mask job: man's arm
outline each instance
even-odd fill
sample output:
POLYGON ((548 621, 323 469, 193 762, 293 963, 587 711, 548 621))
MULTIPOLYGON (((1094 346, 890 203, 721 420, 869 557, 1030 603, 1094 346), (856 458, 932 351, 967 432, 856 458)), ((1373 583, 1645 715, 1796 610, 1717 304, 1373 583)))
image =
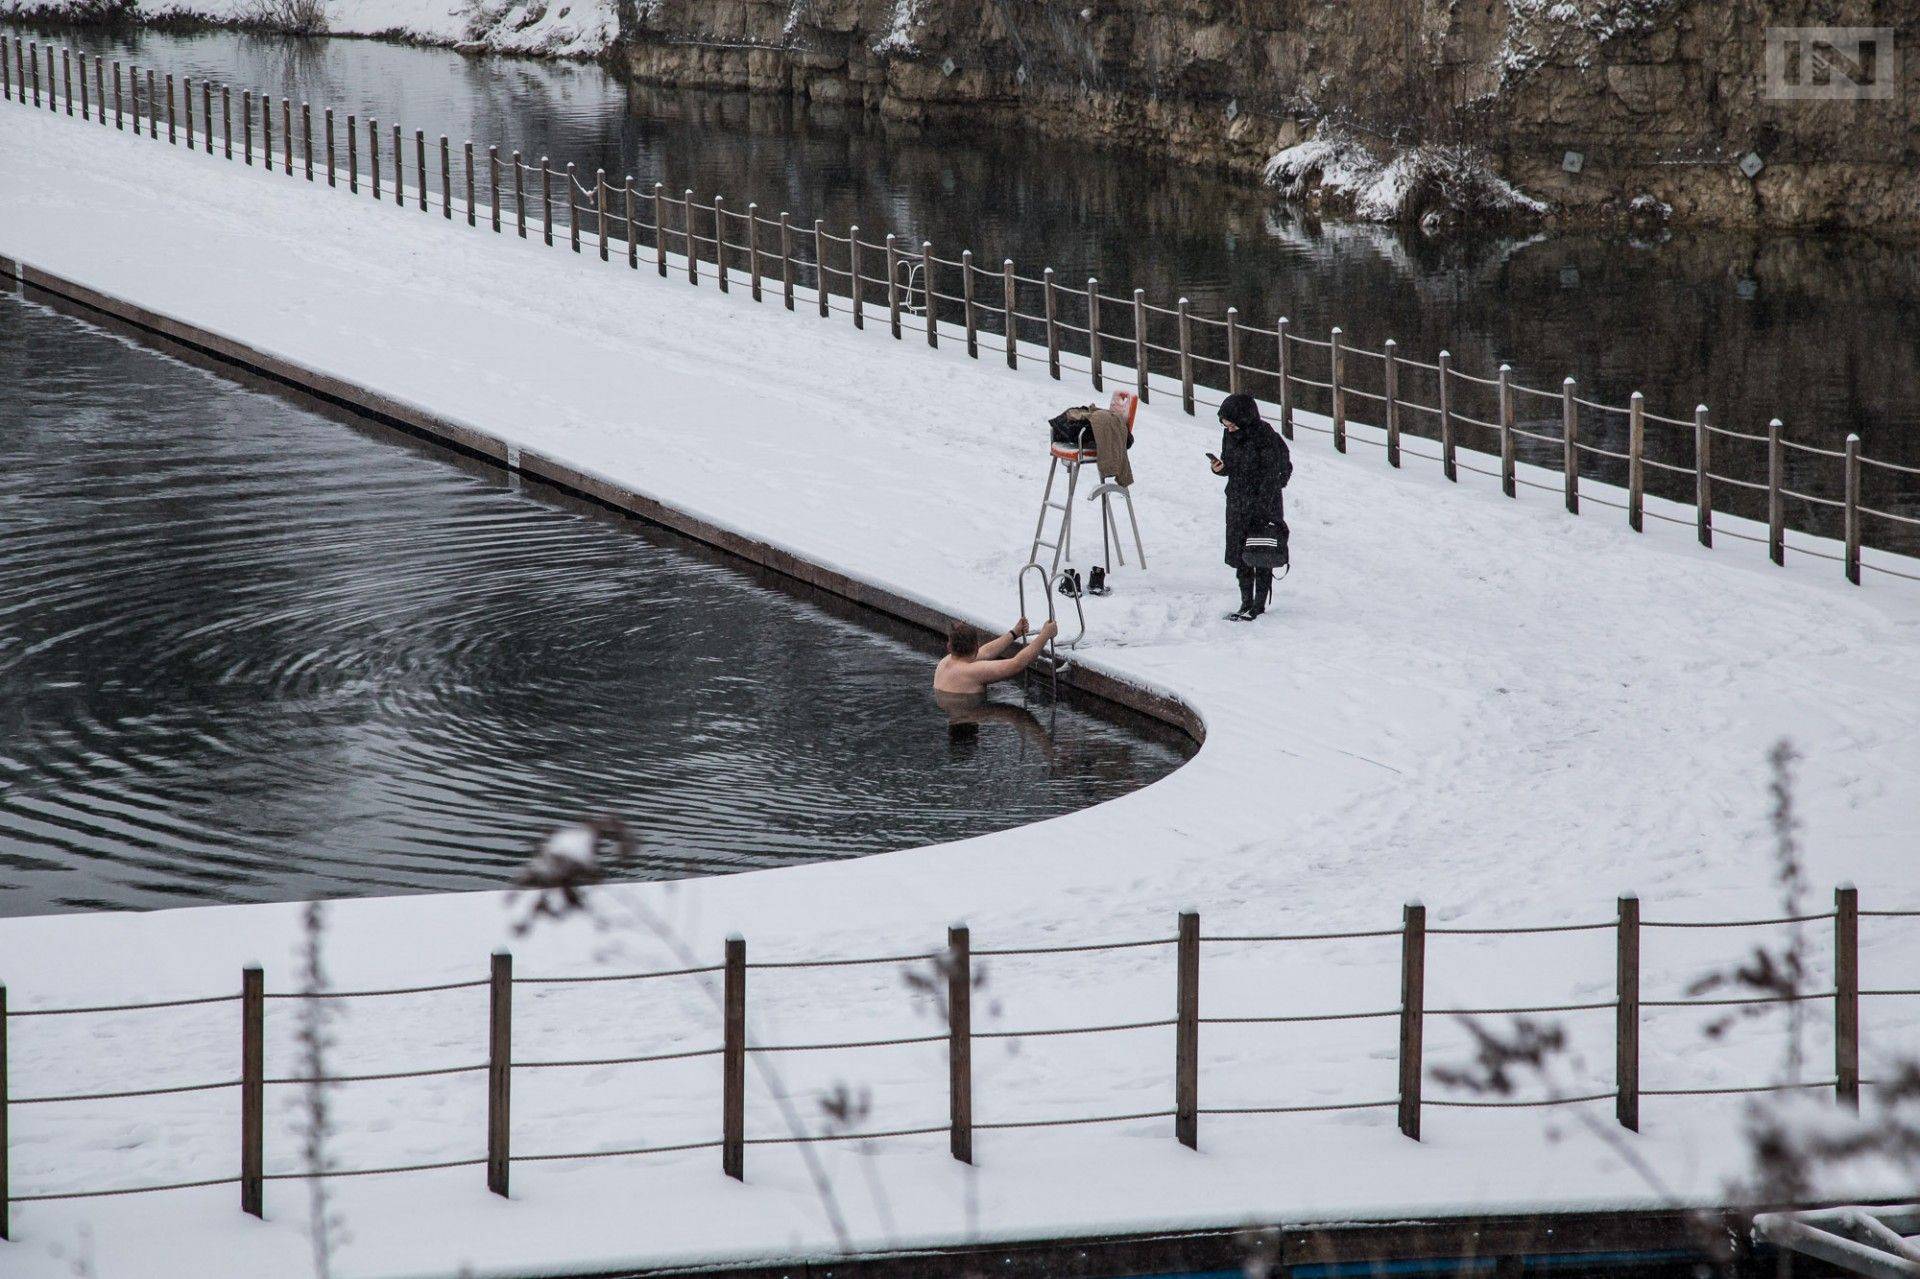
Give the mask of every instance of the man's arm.
POLYGON ((981 644, 976 658, 989 660, 997 658, 1014 642, 1017 637, 1026 633, 1028 629, 1027 619, 1023 617, 1019 619, 1011 630, 981 644))
POLYGON ((995 661, 976 661, 970 666, 971 675, 985 683, 999 682, 1019 674, 1032 664, 1057 632, 1057 626, 1050 621, 1015 656, 995 661))

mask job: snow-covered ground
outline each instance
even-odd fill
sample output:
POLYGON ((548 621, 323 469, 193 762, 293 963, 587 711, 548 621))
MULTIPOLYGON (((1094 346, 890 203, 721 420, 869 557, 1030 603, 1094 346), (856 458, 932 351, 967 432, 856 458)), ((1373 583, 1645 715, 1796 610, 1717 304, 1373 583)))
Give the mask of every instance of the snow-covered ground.
MULTIPOLYGON (((618 38, 618 15, 613 0, 321 0, 322 30, 333 35, 393 37, 437 45, 469 45, 498 52, 588 59, 604 52, 618 38)), ((287 14, 303 0, 130 0, 129 20, 150 24, 184 20, 282 30, 296 26, 287 14)), ((82 0, 0 0, 0 19, 16 16, 55 19, 89 17, 99 8, 82 0)))
MULTIPOLYGON (((1191 764, 1128 798, 1013 832, 849 862, 601 892, 606 912, 654 911, 702 958, 739 933, 756 960, 929 951, 963 918, 978 948, 1170 935, 1177 909, 1197 909, 1208 934, 1396 927, 1403 900, 1424 898, 1436 926, 1606 920, 1617 892, 1638 890, 1651 920, 1772 912, 1764 830, 1767 748, 1784 734, 1806 755, 1800 799, 1813 882, 1856 881, 1866 907, 1920 906, 1912 865, 1920 809, 1920 591, 1802 556, 1780 570, 1745 543, 1705 552, 1685 528, 1563 513, 1558 496, 1388 467, 1363 443, 1344 457, 1303 431, 1288 501, 1296 563, 1268 620, 1230 626, 1211 424, 1158 395, 1140 419, 1137 499, 1152 566, 1090 605, 1089 665, 1181 696, 1205 718, 1208 741, 1191 764)), ((0 252, 539 450, 861 577, 1003 626, 1041 489, 1046 417, 1091 392, 998 362, 830 320, 485 231, 44 113, 0 104, 0 252)), ((1433 1109, 1420 1144, 1399 1136, 1390 1111, 1203 1119, 1198 1153, 1176 1144, 1168 1120, 979 1134, 973 1187, 939 1135, 817 1147, 857 1240, 868 1245, 1263 1219, 1349 1218, 1504 1205, 1593 1205, 1645 1199, 1646 1184, 1568 1113, 1433 1109)), ((745 1185, 723 1177, 716 1151, 515 1166, 512 1201, 488 1195, 479 1167, 330 1182, 349 1233, 342 1273, 413 1274, 803 1253, 833 1244, 794 1147, 751 1146, 745 1185)), ((0 964, 13 1010, 232 991, 244 963, 264 962, 270 992, 295 986, 296 906, 13 919, 0 924, 0 964)), ((66 1275, 83 1236, 100 1276, 285 1275, 306 1264, 303 1184, 269 1182, 264 1223, 242 1216, 235 1187, 16 1207, 7 1275, 66 1275)), ((349 901, 330 907, 333 980, 347 988, 482 978, 492 948, 511 945, 520 976, 675 966, 649 933, 572 924, 512 937, 502 894, 349 901)), ((15 1195, 234 1175, 238 1098, 228 1091, 12 1111, 15 1195)), ((233 1004, 166 1012, 15 1020, 9 1051, 14 1096, 232 1079, 239 1045, 233 1004)), ((718 1136, 718 1062, 518 1072, 513 1137, 520 1154, 674 1144, 718 1136)), ((1169 1108, 1171 1032, 981 1042, 975 1049, 980 1123, 1169 1108)), ((1204 1028, 1202 1106, 1277 1105, 1391 1098, 1393 1021, 1204 1028)), ((517 989, 516 1057, 539 1060, 707 1048, 719 1040, 718 1012, 694 980, 517 989)), ((1204 1016, 1393 1008, 1399 959, 1389 938, 1334 944, 1208 945, 1201 973, 1204 1016)), ((1170 1017, 1171 952, 1161 948, 990 960, 976 1027, 1014 1030, 1170 1017)), ((484 1150, 483 1076, 464 1074, 338 1088, 336 1157, 345 1169, 476 1157, 484 1150)), ((1608 933, 1430 942, 1429 1006, 1606 1000, 1614 978, 1608 933)), ((761 1044, 937 1031, 893 967, 754 971, 751 1036, 761 1044)), ((334 1071, 397 1070, 484 1060, 484 991, 342 1002, 334 1071)), ((872 1089, 876 1129, 944 1123, 944 1050, 932 1045, 772 1057, 812 1123, 815 1093, 837 1081, 872 1089)), ((1698 1013, 1646 1012, 1645 1086, 1752 1084, 1778 1072, 1782 1023, 1764 1018, 1712 1042, 1698 1013)), ((1737 1159, 1738 1099, 1648 1099, 1635 1149, 1678 1192, 1710 1197, 1737 1159)), ((1756 939, 1747 932, 1648 932, 1645 993, 1663 997, 1756 939)), ((1866 984, 1912 985, 1920 921, 1864 921, 1866 984)), ((1920 1000, 1869 1002, 1866 1056, 1920 1043, 1920 1000)), ((1570 1014, 1582 1091, 1610 1087, 1610 1016, 1570 1014)), ((268 1171, 297 1170, 297 1088, 269 1090, 268 1171)), ((290 1003, 269 1003, 268 1074, 294 1072, 290 1003)), ((1469 1040, 1452 1018, 1429 1019, 1429 1062, 1461 1061, 1469 1040)), ((782 1132, 763 1086, 750 1075, 749 1136, 782 1132)), ((787 653, 759 677, 833 679, 787 653)))

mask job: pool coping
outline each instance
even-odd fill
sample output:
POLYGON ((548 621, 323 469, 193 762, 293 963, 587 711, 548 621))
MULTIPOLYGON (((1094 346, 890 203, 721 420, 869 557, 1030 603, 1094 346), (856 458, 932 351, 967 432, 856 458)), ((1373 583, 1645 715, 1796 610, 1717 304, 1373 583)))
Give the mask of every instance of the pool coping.
MULTIPOLYGON (((431 440, 633 516, 931 634, 943 634, 955 621, 972 620, 807 559, 782 547, 723 526, 615 481, 534 450, 512 445, 493 434, 175 318, 0 254, 0 277, 59 298, 382 423, 431 440)), ((1205 743, 1205 722, 1195 708, 1171 694, 1144 686, 1076 660, 1059 675, 1060 682, 1081 693, 1143 715, 1182 732, 1198 746, 1205 743)))

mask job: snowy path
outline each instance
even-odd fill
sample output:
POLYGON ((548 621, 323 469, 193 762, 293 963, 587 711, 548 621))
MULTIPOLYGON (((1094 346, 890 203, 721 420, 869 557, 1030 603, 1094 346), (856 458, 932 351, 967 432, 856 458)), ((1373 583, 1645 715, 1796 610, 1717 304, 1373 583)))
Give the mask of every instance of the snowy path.
MULTIPOLYGON (((1557 497, 1389 471, 1367 447, 1345 456, 1303 433, 1288 503, 1298 564, 1270 621, 1229 627, 1211 430, 1156 402, 1141 418, 1137 498, 1154 568, 1091 606, 1090 662, 1191 702, 1209 731, 1196 760, 1148 790, 1076 815, 978 840, 837 864, 606 892, 669 916, 699 956, 740 932, 757 959, 927 950, 965 918, 979 947, 1170 934, 1177 908, 1199 909, 1208 933, 1395 927, 1403 899, 1424 898, 1436 924, 1605 920, 1619 891, 1638 890, 1652 919, 1771 912, 1763 839, 1766 749, 1784 733, 1807 755, 1801 799, 1814 884, 1855 881, 1867 906, 1920 905, 1913 869, 1920 806, 1920 593, 1884 580, 1854 589, 1823 561, 1774 569, 1754 547, 1701 551, 1684 529, 1562 514, 1557 497)), ((0 107, 0 253, 465 421, 862 577, 1004 625, 1044 468, 1043 419, 1089 391, 888 336, 568 254, 12 106, 0 107)), ((1167 1121, 980 1135, 978 1231, 984 1235, 1397 1213, 1472 1203, 1607 1203, 1646 1192, 1580 1127, 1533 1114, 1432 1110, 1420 1145, 1396 1134, 1391 1112, 1204 1120, 1198 1155, 1175 1144, 1167 1121)), ((746 1186, 723 1178, 715 1152, 516 1167, 513 1202, 486 1195, 479 1169, 333 1182, 352 1234, 345 1269, 358 1275, 790 1252, 832 1242, 791 1148, 750 1148, 746 1186)), ((271 991, 291 987, 295 907, 266 906, 0 922, 0 964, 14 1009, 233 990, 242 963, 264 961, 271 991)), ((264 1224, 241 1217, 233 1187, 16 1208, 7 1274, 63 1275, 84 1226, 103 1276, 286 1274, 305 1263, 302 1187, 274 1182, 264 1224)), ((236 1103, 231 1091, 92 1106, 14 1108, 14 1193, 232 1175, 236 1103)), ((238 1042, 231 1004, 174 1013, 15 1021, 10 1052, 15 1096, 231 1077, 238 1042)), ((515 1150, 533 1152, 705 1140, 717 1133, 718 1066, 701 1059, 646 1067, 524 1072, 515 1081, 515 1150)), ((977 1049, 980 1121, 1160 1109, 1170 1105, 1171 1035, 1155 1030, 977 1049)), ((1203 1106, 1390 1098, 1394 1036, 1389 1022, 1209 1029, 1203 1037, 1203 1106)), ((474 895, 340 902, 328 945, 339 986, 479 978, 507 930, 500 896, 474 895)), ((522 987, 515 1037, 535 1057, 611 1055, 709 1046, 718 1018, 692 986, 522 987)), ((1209 948, 1202 993, 1205 1015, 1390 1008, 1398 997, 1391 939, 1307 948, 1209 948)), ((1002 1029, 1170 1016, 1170 955, 1150 949, 993 962, 987 990, 1002 1029)), ((963 1174, 931 1136, 821 1149, 863 1242, 968 1235, 963 1174)), ((1608 998, 1614 970, 1605 932, 1503 942, 1436 938, 1428 961, 1430 1005, 1608 998)), ((340 1089, 343 1166, 471 1158, 484 1144, 479 1075, 340 1089)), ((749 1007, 761 1042, 934 1031, 890 968, 755 973, 749 1007)), ((470 991, 344 1005, 339 1071, 480 1061, 484 996, 470 991)), ((800 1093, 840 1080, 872 1088, 881 1129, 945 1122, 944 1053, 926 1046, 779 1059, 800 1093)), ((1647 1087, 1752 1082, 1778 1070, 1779 1024, 1756 1021, 1728 1045, 1703 1041, 1695 1014, 1647 1015, 1647 1087)), ((1738 1102, 1649 1101, 1639 1148, 1677 1186, 1705 1195, 1719 1185, 1738 1102)), ((510 940, 521 975, 671 964, 645 937, 573 928, 510 940)), ((1664 995, 1753 938, 1713 932, 1650 938, 1645 990, 1664 995)), ((1912 985, 1920 926, 1870 919, 1862 943, 1868 985, 1912 985)), ((1920 1038, 1920 1000, 1869 1005, 1866 1051, 1920 1038)), ((269 1093, 268 1169, 294 1167, 296 1089, 269 1093)), ((1609 1018, 1574 1022, 1590 1085, 1609 1086, 1609 1018)), ((269 1005, 269 1074, 291 1070, 288 1004, 269 1005)), ((1430 1061, 1464 1053, 1460 1028, 1432 1019, 1430 1061)), ((779 1131, 756 1086, 749 1134, 779 1131)))

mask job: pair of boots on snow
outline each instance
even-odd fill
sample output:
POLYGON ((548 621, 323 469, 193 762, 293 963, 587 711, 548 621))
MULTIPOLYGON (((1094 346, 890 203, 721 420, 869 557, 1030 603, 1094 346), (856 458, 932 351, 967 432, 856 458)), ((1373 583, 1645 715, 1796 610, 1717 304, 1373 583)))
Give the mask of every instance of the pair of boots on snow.
POLYGON ((1091 568, 1084 585, 1077 570, 1070 568, 1061 573, 1058 587, 1059 593, 1067 597, 1086 595, 1103 597, 1112 594, 1112 588, 1107 584, 1105 567, 1097 565, 1091 568))
POLYGON ((1240 593, 1240 607, 1238 611, 1228 614, 1228 620, 1243 621, 1255 620, 1265 612, 1271 599, 1274 578, 1272 569, 1241 567, 1236 570, 1240 593))

